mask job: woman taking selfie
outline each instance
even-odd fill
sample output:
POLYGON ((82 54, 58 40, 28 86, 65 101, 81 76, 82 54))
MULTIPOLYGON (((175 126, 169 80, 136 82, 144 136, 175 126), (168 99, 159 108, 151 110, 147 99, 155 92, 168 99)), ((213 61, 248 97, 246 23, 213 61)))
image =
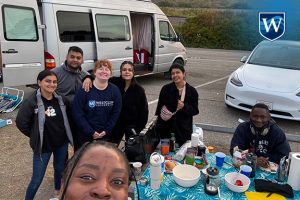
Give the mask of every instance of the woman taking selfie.
POLYGON ((68 143, 69 142, 73 145, 72 133, 71 133, 67 116, 67 109, 66 100, 54 92, 57 87, 57 77, 55 73, 51 71, 45 70, 40 72, 37 78, 39 89, 32 94, 29 98, 24 101, 19 110, 16 120, 16 124, 19 130, 25 135, 30 138, 30 145, 33 151, 33 173, 27 189, 25 199, 30 200, 34 199, 34 197, 43 179, 50 158, 53 153, 54 181, 54 196, 58 196, 59 194, 61 183, 61 176, 64 169, 64 165, 67 157, 68 143))
POLYGON ((173 64, 170 69, 171 74, 172 82, 168 84, 163 86, 160 92, 158 103, 155 115, 158 115, 157 126, 157 130, 162 138, 171 138, 171 133, 175 133, 176 142, 180 145, 191 139, 191 135, 193 130, 193 116, 199 114, 198 103, 198 94, 195 88, 188 84, 185 80, 186 75, 185 70, 183 66, 178 64, 173 64))
POLYGON ((129 165, 127 160, 123 153, 116 147, 109 143, 101 141, 92 141, 94 142, 84 144, 69 161, 64 173, 61 200, 93 199, 103 199, 126 200, 128 199, 129 173, 129 165))

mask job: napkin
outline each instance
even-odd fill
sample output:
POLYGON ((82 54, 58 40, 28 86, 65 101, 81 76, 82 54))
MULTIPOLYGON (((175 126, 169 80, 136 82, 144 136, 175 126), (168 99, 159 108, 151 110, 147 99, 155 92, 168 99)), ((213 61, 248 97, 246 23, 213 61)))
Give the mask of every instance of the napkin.
POLYGON ((275 193, 273 193, 269 196, 268 197, 269 193, 263 192, 245 192, 245 194, 247 198, 247 200, 284 200, 287 199, 283 196, 275 193))

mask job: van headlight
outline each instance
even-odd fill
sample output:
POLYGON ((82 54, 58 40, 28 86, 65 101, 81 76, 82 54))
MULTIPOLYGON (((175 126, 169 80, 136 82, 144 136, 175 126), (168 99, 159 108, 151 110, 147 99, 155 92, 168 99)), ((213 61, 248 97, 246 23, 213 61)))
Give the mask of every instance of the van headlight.
POLYGON ((242 87, 243 85, 241 81, 239 80, 238 76, 239 75, 235 72, 231 78, 230 81, 231 83, 239 87, 242 87))

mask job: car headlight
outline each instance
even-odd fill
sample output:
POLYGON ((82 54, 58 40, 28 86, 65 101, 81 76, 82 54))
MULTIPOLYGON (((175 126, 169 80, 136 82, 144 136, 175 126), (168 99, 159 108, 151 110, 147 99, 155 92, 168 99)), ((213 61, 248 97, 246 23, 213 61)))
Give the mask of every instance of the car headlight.
POLYGON ((239 74, 235 73, 234 74, 230 80, 231 83, 239 87, 242 87, 243 85, 241 81, 239 80, 238 75, 239 74))
POLYGON ((300 93, 299 91, 296 95, 296 96, 300 97, 300 93))

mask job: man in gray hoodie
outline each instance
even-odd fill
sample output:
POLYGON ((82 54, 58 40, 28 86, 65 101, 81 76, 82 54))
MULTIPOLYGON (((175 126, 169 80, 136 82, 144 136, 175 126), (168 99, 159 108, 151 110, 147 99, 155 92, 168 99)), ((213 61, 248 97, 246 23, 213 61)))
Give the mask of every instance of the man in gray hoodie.
MULTIPOLYGON (((82 80, 85 76, 89 75, 89 73, 82 69, 81 66, 83 62, 83 52, 81 48, 76 46, 71 46, 68 51, 68 53, 66 57, 66 61, 59 67, 53 69, 53 71, 57 74, 58 78, 58 83, 56 92, 61 95, 65 96, 70 103, 72 102, 78 88, 82 87, 82 80)), ((91 86, 91 81, 90 84, 91 86)))
MULTIPOLYGON (((52 69, 57 75, 58 80, 56 92, 61 95, 65 96, 70 105, 72 104, 74 97, 77 91, 83 84, 82 79, 90 74, 82 69, 81 66, 83 62, 83 52, 81 48, 76 46, 71 46, 68 51, 65 62, 59 67, 52 69)), ((79 143, 76 131, 76 122, 74 122, 69 112, 68 115, 69 121, 74 140, 74 147, 76 151, 79 143)), ((88 91, 92 84, 91 79, 87 79, 89 80, 85 80, 86 84, 84 84, 85 91, 88 91)))

